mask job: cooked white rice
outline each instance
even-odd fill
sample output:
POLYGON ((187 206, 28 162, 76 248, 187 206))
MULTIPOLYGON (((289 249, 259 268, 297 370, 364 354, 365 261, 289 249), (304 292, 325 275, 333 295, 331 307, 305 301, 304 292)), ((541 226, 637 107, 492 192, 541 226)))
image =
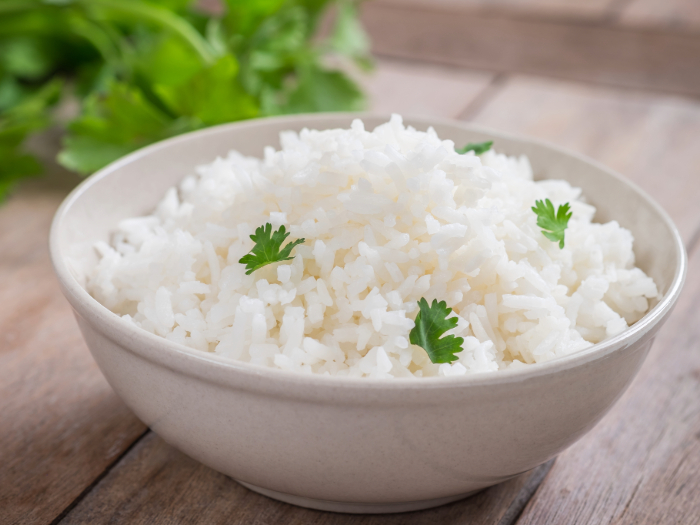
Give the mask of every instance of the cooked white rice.
POLYGON ((456 154, 452 140, 440 140, 432 128, 423 133, 404 125, 396 115, 370 133, 359 119, 348 129, 281 133, 281 151, 266 147, 263 161, 233 152, 201 168, 166 193, 153 215, 121 221, 110 244, 97 244, 101 260, 87 282, 89 291, 99 302, 143 329, 189 347, 264 366, 307 373, 379 378, 445 376, 501 370, 546 361, 573 353, 620 333, 643 316, 658 293, 654 281, 634 266, 633 235, 614 221, 604 224, 591 223, 596 209, 582 200, 580 190, 561 180, 535 181, 527 157, 510 157, 490 151, 480 156, 456 154), (453 364, 433 364, 423 349, 408 342, 420 298, 445 300, 459 321, 452 333, 464 338, 463 350, 453 364), (288 227, 290 241, 304 236, 306 242, 293 250, 294 260, 268 265, 247 276, 239 259, 254 246, 248 235, 267 222, 288 227), (569 201, 572 211, 564 250, 543 236, 530 206, 547 197, 557 206, 569 201))

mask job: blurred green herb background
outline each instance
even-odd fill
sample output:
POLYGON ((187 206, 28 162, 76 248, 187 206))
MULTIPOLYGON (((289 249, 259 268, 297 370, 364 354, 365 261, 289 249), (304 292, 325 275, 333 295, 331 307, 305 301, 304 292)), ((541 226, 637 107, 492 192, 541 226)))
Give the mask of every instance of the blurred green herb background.
POLYGON ((18 179, 41 173, 41 164, 24 150, 28 136, 55 124, 55 107, 64 99, 79 101, 79 113, 64 123, 65 133, 58 163, 85 176, 125 154, 155 141, 208 126, 255 117, 304 112, 352 110, 362 109, 364 102, 362 91, 344 72, 323 66, 323 58, 330 54, 346 57, 364 69, 371 68, 368 40, 359 22, 356 2, 349 0, 149 0, 0 0, 0 201, 5 197, 18 179), (314 38, 325 11, 333 5, 336 11, 332 30, 324 40, 314 38))

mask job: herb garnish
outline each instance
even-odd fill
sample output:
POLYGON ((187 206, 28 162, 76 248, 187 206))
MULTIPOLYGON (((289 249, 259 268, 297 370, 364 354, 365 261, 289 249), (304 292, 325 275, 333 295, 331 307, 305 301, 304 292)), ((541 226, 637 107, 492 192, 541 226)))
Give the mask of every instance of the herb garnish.
POLYGON ((435 298, 430 307, 424 297, 417 302, 420 310, 415 319, 415 325, 409 335, 410 343, 420 346, 425 350, 433 363, 449 363, 458 359, 454 354, 461 352, 464 339, 453 335, 441 337, 445 332, 456 327, 458 322, 457 317, 447 318, 453 310, 447 307, 445 301, 438 302, 435 298))
POLYGON ((294 259, 290 255, 291 250, 297 245, 305 242, 304 238, 288 243, 285 247, 279 250, 284 241, 290 234, 285 230, 285 226, 281 225, 279 229, 272 234, 272 225, 266 222, 265 226, 257 227, 255 234, 249 236, 256 243, 251 252, 242 257, 238 262, 246 265, 246 275, 250 275, 254 271, 269 264, 294 259))
POLYGON ((371 66, 369 41, 360 23, 358 2, 345 0, 227 0, 208 2, 185 0, 0 0, 0 201, 19 178, 40 172, 40 163, 24 151, 25 139, 56 121, 52 107, 64 97, 81 104, 81 113, 60 126, 66 130, 58 162, 71 170, 85 175, 132 151, 168 137, 222 123, 261 116, 322 111, 355 111, 363 107, 364 96, 358 85, 340 69, 328 68, 323 56, 329 52, 349 58, 365 69, 371 66), (334 26, 322 40, 315 36, 329 8, 336 13, 334 26))
POLYGON ((461 148, 455 148, 455 151, 460 154, 465 154, 470 151, 473 151, 475 155, 480 155, 484 153, 490 149, 494 141, 486 141, 488 142, 476 143, 469 143, 461 148))
POLYGON ((559 243, 560 250, 564 248, 565 231, 568 225, 568 222, 572 215, 569 203, 561 204, 555 213, 554 207, 552 203, 549 199, 545 199, 545 201, 537 200, 535 206, 530 209, 537 215, 537 224, 542 230, 542 234, 551 241, 559 243))

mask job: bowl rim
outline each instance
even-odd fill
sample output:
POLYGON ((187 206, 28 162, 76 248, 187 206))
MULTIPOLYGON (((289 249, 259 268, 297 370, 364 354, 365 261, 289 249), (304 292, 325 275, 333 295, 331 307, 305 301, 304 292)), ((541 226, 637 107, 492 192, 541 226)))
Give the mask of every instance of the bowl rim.
POLYGON ((204 367, 198 371, 204 373, 215 370, 228 374, 231 384, 235 384, 237 376, 241 374, 257 381, 268 380, 278 384, 354 389, 439 389, 520 382, 581 366, 606 357, 612 353, 642 338, 670 313, 679 297, 687 274, 687 256, 683 241, 673 221, 664 209, 633 182, 591 158, 539 139, 508 133, 453 119, 412 116, 403 116, 404 122, 428 127, 437 126, 451 126, 551 150, 586 163, 623 183, 639 194, 658 215, 672 233, 677 263, 673 278, 667 291, 659 302, 637 322, 620 334, 581 351, 545 362, 530 364, 526 367, 446 377, 398 378, 341 377, 317 374, 306 374, 253 364, 193 349, 151 333, 126 321, 93 298, 78 282, 68 268, 60 244, 60 233, 63 220, 70 209, 88 189, 124 166, 159 151, 187 141, 194 137, 219 134, 230 129, 264 126, 270 123, 282 123, 297 124, 301 119, 306 125, 317 122, 320 127, 328 120, 349 119, 375 119, 388 121, 391 115, 375 112, 329 112, 260 118, 224 124, 176 136, 147 146, 118 159, 87 178, 69 193, 56 211, 50 228, 49 241, 50 259, 62 290, 72 307, 82 316, 88 318, 95 329, 119 345, 149 361, 154 361, 188 375, 198 375, 192 366, 204 367), (127 335, 131 343, 128 347, 107 333, 127 335))

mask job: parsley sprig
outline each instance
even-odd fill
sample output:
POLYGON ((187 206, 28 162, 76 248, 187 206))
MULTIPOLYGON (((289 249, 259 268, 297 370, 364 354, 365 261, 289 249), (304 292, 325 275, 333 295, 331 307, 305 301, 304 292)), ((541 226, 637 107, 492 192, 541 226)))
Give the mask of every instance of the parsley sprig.
POLYGON ((530 208, 537 216, 537 224, 542 230, 542 234, 551 241, 559 243, 560 250, 564 248, 565 236, 565 231, 568 226, 568 222, 572 215, 569 203, 561 204, 555 213, 554 207, 552 203, 549 199, 545 199, 545 201, 537 200, 534 207, 530 208))
POLYGON ((362 108, 365 98, 359 86, 341 69, 328 67, 324 55, 343 56, 366 68, 371 65, 369 40, 360 23, 358 2, 351 0, 224 0, 209 2, 189 0, 0 0, 0 200, 17 179, 40 171, 40 164, 25 152, 25 139, 59 119, 51 108, 65 97, 80 104, 80 115, 60 118, 61 128, 66 130, 58 162, 68 169, 86 175, 132 151, 168 137, 222 123, 262 116, 320 111, 354 111, 362 108), (324 38, 315 37, 328 9, 335 11, 335 23, 324 38))
POLYGON ((238 262, 246 265, 246 275, 249 275, 258 269, 269 264, 294 259, 290 254, 292 249, 296 246, 305 242, 304 238, 288 243, 284 248, 280 249, 283 243, 290 233, 286 232, 285 226, 281 225, 279 229, 272 234, 272 224, 266 223, 265 225, 257 228, 255 234, 249 236, 255 243, 251 252, 242 257, 238 262))
POLYGON ((448 318, 453 309, 447 307, 445 301, 438 302, 435 298, 430 306, 425 298, 422 298, 417 302, 420 310, 415 319, 415 325, 409 335, 410 343, 421 347, 425 350, 433 363, 450 363, 458 359, 455 354, 462 351, 463 338, 450 335, 442 337, 445 332, 456 327, 458 322, 456 317, 448 318))
POLYGON ((488 142, 476 143, 469 143, 461 148, 455 148, 455 151, 460 154, 465 154, 468 152, 473 151, 475 155, 480 155, 484 153, 490 149, 494 141, 486 141, 488 142))

